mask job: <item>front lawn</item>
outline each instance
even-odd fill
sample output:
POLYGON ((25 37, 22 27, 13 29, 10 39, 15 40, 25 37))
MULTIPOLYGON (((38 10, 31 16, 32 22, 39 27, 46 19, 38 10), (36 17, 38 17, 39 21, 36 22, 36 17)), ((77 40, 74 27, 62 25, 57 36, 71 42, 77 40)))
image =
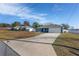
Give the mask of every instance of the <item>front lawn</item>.
POLYGON ((62 33, 57 39, 54 43, 55 44, 52 44, 57 54, 57 55, 62 56, 73 56, 71 55, 75 56, 73 55, 79 55, 79 34, 67 33, 62 33))
POLYGON ((0 40, 8 40, 12 39, 10 40, 14 39, 18 39, 31 37, 41 34, 41 33, 36 32, 32 32, 20 31, 5 31, 7 30, 1 31, 0 29, 0 40))

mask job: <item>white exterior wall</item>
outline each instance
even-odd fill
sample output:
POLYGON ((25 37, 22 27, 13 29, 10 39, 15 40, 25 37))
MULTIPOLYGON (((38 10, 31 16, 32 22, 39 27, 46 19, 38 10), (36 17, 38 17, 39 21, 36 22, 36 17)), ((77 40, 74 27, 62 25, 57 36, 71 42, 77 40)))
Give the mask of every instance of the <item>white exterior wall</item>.
POLYGON ((18 56, 18 54, 10 48, 7 46, 6 49, 6 55, 4 56, 18 56))
POLYGON ((68 33, 70 31, 68 30, 63 29, 63 33, 68 33))
POLYGON ((1 41, 0 42, 0 56, 17 56, 19 55, 8 46, 6 45, 8 44, 6 44, 1 41))
POLYGON ((61 32, 61 28, 49 28, 49 33, 60 33, 61 32))
POLYGON ((79 30, 74 30, 76 29, 72 30, 70 28, 69 32, 72 33, 79 33, 79 30))
POLYGON ((0 56, 5 56, 6 52, 6 47, 4 43, 0 42, 0 56))

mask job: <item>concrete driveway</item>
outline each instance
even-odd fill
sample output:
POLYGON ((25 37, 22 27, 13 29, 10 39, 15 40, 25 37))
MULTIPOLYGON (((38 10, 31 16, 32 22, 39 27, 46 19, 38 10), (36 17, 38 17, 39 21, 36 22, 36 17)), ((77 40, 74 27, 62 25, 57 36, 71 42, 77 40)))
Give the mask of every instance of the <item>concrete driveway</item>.
POLYGON ((12 40, 10 42, 6 43, 8 42, 4 42, 9 46, 20 55, 25 56, 56 56, 56 54, 52 46, 52 44, 60 34, 61 33, 45 33, 31 38, 24 39, 12 40))
POLYGON ((31 38, 24 39, 20 39, 18 40, 31 42, 41 43, 45 43, 52 44, 60 34, 61 33, 45 33, 31 38))

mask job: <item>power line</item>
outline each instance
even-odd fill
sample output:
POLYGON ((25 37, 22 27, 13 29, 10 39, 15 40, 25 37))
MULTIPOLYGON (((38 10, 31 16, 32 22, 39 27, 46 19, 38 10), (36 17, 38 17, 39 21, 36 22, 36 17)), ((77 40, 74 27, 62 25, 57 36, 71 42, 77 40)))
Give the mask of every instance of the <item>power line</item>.
POLYGON ((73 16, 74 15, 76 10, 77 10, 77 6, 76 4, 73 8, 71 13, 68 19, 67 24, 70 24, 73 16))

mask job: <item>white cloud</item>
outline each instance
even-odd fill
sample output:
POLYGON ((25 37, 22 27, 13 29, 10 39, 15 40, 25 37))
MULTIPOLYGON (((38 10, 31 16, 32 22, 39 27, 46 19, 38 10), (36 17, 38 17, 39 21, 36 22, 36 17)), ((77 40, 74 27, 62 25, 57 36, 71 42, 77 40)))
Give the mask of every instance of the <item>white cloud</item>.
POLYGON ((33 11, 33 10, 26 6, 27 7, 24 7, 18 4, 0 4, 0 14, 9 15, 15 16, 19 17, 23 19, 30 19, 41 20, 39 21, 47 19, 44 17, 48 15, 46 14, 42 14, 44 13, 38 14, 34 12, 33 11))
POLYGON ((45 14, 41 13, 42 14, 36 14, 39 16, 43 17, 48 15, 49 14, 45 14))
POLYGON ((11 15, 15 15, 16 12, 19 8, 9 5, 5 4, 0 4, 0 13, 2 14, 11 15))
POLYGON ((63 11, 63 8, 59 6, 61 6, 62 5, 54 4, 53 8, 51 9, 54 11, 58 12, 63 11))

